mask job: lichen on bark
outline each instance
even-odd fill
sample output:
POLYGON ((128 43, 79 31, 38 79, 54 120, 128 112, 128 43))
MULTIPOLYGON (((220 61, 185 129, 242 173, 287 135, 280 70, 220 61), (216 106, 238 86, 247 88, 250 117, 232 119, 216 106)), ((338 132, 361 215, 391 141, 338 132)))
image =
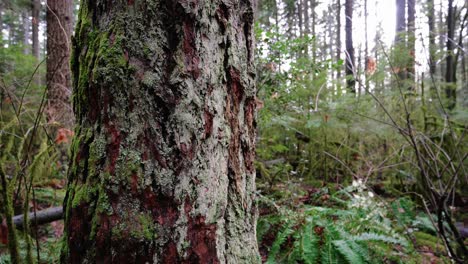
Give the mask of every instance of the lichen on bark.
POLYGON ((72 68, 74 79, 73 102, 77 120, 76 136, 72 145, 66 208, 66 245, 63 250, 62 262, 73 263, 93 262, 168 263, 252 263, 259 262, 255 231, 256 222, 254 157, 255 121, 255 97, 252 25, 253 13, 252 0, 230 1, 179 0, 123 1, 82 1, 73 45, 72 68))

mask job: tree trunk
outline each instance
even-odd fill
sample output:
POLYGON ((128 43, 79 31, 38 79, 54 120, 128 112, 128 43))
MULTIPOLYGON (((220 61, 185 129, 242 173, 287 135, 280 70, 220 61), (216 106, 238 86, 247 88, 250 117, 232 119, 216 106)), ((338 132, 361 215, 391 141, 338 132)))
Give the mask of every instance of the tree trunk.
POLYGON ((83 0, 81 4, 73 46, 72 65, 74 94, 73 103, 78 126, 71 150, 72 158, 65 201, 65 245, 62 252, 62 263, 260 263, 256 240, 255 171, 254 167, 255 147, 255 78, 253 32, 253 1, 189 1, 181 0, 125 1, 83 0))
MULTIPOLYGON (((436 36, 435 27, 435 13, 434 0, 428 0, 427 2, 428 10, 428 14, 429 38, 429 52, 430 50, 429 56, 430 70, 431 78, 435 76, 436 70, 435 51, 436 53, 435 34, 436 36)), ((431 90, 435 89, 432 84, 431 86, 431 90)))
POLYGON ((395 43, 404 43, 405 38, 404 34, 406 31, 406 16, 405 18, 406 10, 406 0, 396 0, 396 12, 397 10, 396 17, 396 26, 395 43))
POLYGON ((40 9, 41 3, 40 5, 40 0, 32 0, 32 52, 33 56, 39 59, 40 55, 39 34, 39 29, 40 13, 40 9))
MULTIPOLYGON (((405 18, 406 10, 406 0, 396 0, 396 28, 394 44, 397 49, 396 51, 394 64, 393 67, 397 74, 399 80, 404 80, 407 78, 406 67, 406 59, 405 61, 406 56, 401 56, 401 53, 406 52, 406 16, 405 18), (396 59, 398 58, 404 58, 402 59, 396 59)), ((401 85, 401 83, 397 81, 396 85, 401 85)))
POLYGON ((365 29, 365 54, 364 58, 365 68, 365 91, 367 92, 369 89, 369 83, 370 85, 369 79, 370 75, 369 74, 369 63, 368 63, 370 59, 368 43, 368 1, 366 0, 364 2, 364 9, 365 29))
POLYGON ((3 2, 4 1, 0 2, 0 42, 2 46, 3 44, 3 14, 2 16, 3 8, 3 2))
POLYGON ((445 92, 448 102, 447 108, 450 110, 454 109, 456 105, 456 71, 455 66, 456 64, 454 58, 454 45, 455 39, 454 41, 455 21, 455 12, 453 6, 453 0, 448 1, 447 26, 447 35, 446 46, 447 50, 446 63, 445 82, 446 80, 445 92))
MULTIPOLYGON (((297 9, 298 21, 298 25, 300 37, 301 38, 304 36, 303 23, 303 3, 304 0, 300 0, 298 1, 297 2, 297 9)), ((302 56, 302 51, 299 52, 300 56, 302 56)))
MULTIPOLYGON (((309 37, 310 31, 309 12, 309 0, 303 0, 304 2, 303 14, 304 20, 304 36, 309 37)), ((306 57, 309 57, 309 45, 307 45, 305 49, 305 53, 306 57)))
POLYGON ((352 35, 352 31, 353 9, 353 4, 354 0, 345 0, 345 13, 346 21, 345 25, 346 41, 346 68, 347 88, 349 92, 354 93, 356 92, 355 87, 354 69, 355 65, 355 58, 352 35))
POLYGON ((57 122, 59 127, 71 128, 74 123, 74 118, 70 103, 71 85, 71 75, 69 62, 70 54, 70 44, 72 32, 73 0, 48 0, 46 16, 47 24, 47 71, 46 76, 48 103, 45 111, 48 123, 52 123, 57 122))
POLYGON ((409 90, 415 90, 415 37, 416 39, 415 32, 415 6, 416 0, 407 0, 408 6, 408 25, 407 29, 408 35, 407 47, 409 54, 410 60, 407 71, 407 78, 411 80, 409 87, 409 90))
POLYGON ((23 40, 22 39, 23 50, 23 54, 29 54, 30 52, 29 40, 30 38, 29 32, 30 28, 30 22, 28 14, 28 12, 24 11, 21 12, 22 27, 23 27, 22 31, 23 35, 22 34, 23 40))
MULTIPOLYGON (((337 23, 336 46, 336 61, 338 64, 341 60, 341 9, 341 1, 337 0, 337 15, 336 19, 337 23)), ((336 72, 337 87, 336 91, 337 95, 341 95, 341 73, 342 69, 341 67, 337 67, 336 72)))
MULTIPOLYGON (((312 61, 314 65, 316 64, 317 54, 317 43, 319 38, 318 37, 316 31, 316 11, 315 9, 316 5, 316 1, 314 0, 308 0, 310 1, 309 3, 312 19, 312 24, 311 33, 314 38, 315 38, 313 42, 312 43, 312 61)), ((306 20, 307 26, 307 33, 310 33, 310 25, 308 20, 306 20)))

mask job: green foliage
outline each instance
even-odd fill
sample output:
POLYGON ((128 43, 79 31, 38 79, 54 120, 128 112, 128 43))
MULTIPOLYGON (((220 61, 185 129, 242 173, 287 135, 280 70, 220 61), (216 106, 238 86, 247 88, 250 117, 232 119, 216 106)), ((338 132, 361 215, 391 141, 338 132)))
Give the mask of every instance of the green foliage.
MULTIPOLYGON (((45 94, 45 87, 41 85, 40 76, 44 74, 43 64, 31 56, 23 54, 23 47, 15 45, 4 47, 1 42, 2 47, 0 53, 0 161, 6 175, 6 190, 8 198, 15 202, 10 203, 0 202, 0 220, 4 219, 6 210, 13 210, 13 205, 17 214, 21 206, 24 215, 31 210, 31 205, 41 203, 48 205, 52 200, 56 204, 62 204, 55 194, 45 199, 45 193, 41 191, 36 192, 36 185, 47 185, 52 178, 63 178, 64 168, 59 166, 60 147, 55 143, 51 132, 54 128, 46 122, 43 114, 45 94), (31 202, 32 198, 36 199, 31 202)), ((18 237, 19 259, 20 263, 32 263, 36 261, 35 250, 36 239, 32 237, 31 229, 27 224, 18 237)), ((45 243, 41 243, 41 259, 49 263, 53 263, 52 259, 58 259, 58 252, 52 252, 56 238, 45 243)), ((8 263, 12 260, 7 256, 1 257, 0 262, 8 263)), ((25 217, 25 222, 29 223, 29 219, 25 217)))
MULTIPOLYGON (((261 245, 266 245, 260 250, 267 253, 267 263, 388 263, 408 261, 418 259, 418 253, 414 247, 411 234, 406 230, 417 229, 420 221, 426 217, 422 214, 418 215, 414 214, 414 204, 408 198, 401 198, 389 204, 382 202, 380 198, 365 190, 363 186, 357 184, 341 190, 332 195, 331 199, 340 202, 328 207, 320 207, 308 205, 304 205, 291 209, 285 206, 280 206, 263 196, 261 205, 268 207, 274 207, 277 212, 261 217, 258 223, 258 239, 261 245), (401 210, 401 207, 412 211, 401 210)), ((440 246, 434 249, 440 250, 440 246)), ((418 231, 423 234, 431 235, 418 231)))

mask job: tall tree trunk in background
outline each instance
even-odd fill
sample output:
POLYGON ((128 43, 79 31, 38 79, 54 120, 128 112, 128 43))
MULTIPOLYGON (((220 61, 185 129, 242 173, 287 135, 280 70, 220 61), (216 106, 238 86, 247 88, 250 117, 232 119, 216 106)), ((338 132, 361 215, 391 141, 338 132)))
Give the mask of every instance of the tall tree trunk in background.
POLYGON ((408 6, 408 23, 407 30, 408 34, 407 47, 409 53, 410 61, 408 65, 407 74, 407 78, 411 80, 409 87, 410 91, 415 89, 415 54, 415 37, 416 39, 415 32, 415 7, 416 0, 407 0, 408 6))
MULTIPOLYGON (((438 41, 439 47, 438 47, 440 51, 444 51, 445 50, 446 40, 446 26, 443 11, 444 7, 443 5, 443 1, 440 1, 438 13, 438 33, 439 37, 438 41)), ((444 76, 445 74, 445 63, 443 60, 439 63, 440 67, 440 76, 444 76)))
POLYGON ((32 0, 32 53, 38 60, 40 56, 39 32, 40 13, 40 9, 41 3, 40 5, 40 0, 32 0))
POLYGON ((46 15, 47 27, 47 71, 46 76, 48 103, 45 111, 48 123, 58 122, 60 127, 72 128, 74 123, 74 117, 70 102, 71 88, 71 74, 69 62, 70 57, 71 45, 70 46, 72 32, 73 0, 47 0, 47 7, 46 15))
POLYGON ((454 46, 455 38, 454 40, 455 26, 455 11, 453 5, 453 0, 448 1, 447 26, 447 35, 446 46, 447 50, 446 63, 445 82, 446 80, 445 92, 448 102, 447 108, 450 110, 454 109, 456 105, 456 71, 455 66, 456 64, 454 58, 454 46))
MULTIPOLYGON (((336 31, 337 29, 336 40, 336 61, 338 64, 341 60, 341 46, 342 48, 341 41, 341 1, 337 0, 336 6, 337 6, 337 15, 336 19, 337 23, 336 31)), ((336 72, 337 88, 337 92, 338 96, 341 92, 341 67, 337 67, 336 72)))
POLYGON ((406 10, 406 0, 396 0, 396 26, 395 43, 403 43, 405 42, 405 38, 404 34, 406 31, 406 16, 405 18, 406 10))
POLYGON ((369 87, 369 65, 370 57, 368 47, 368 1, 366 0, 364 2, 364 9, 365 29, 365 61, 365 88, 366 92, 368 91, 369 87))
MULTIPOLYGON (((298 23, 299 33, 301 38, 302 38, 304 34, 303 27, 303 0, 299 0, 298 2, 297 0, 297 7, 298 23)), ((301 51, 300 52, 301 54, 301 51)))
POLYGON ((404 81, 407 77, 406 68, 406 62, 405 58, 407 58, 407 54, 398 54, 406 51, 406 16, 405 18, 406 10, 406 0, 396 0, 396 28, 394 44, 397 49, 397 54, 395 54, 395 58, 404 58, 402 59, 396 59, 394 63, 394 69, 397 73, 399 79, 404 81))
MULTIPOLYGON (((304 36, 309 37, 310 37, 310 32, 309 7, 309 0, 303 0, 304 2, 303 14, 304 20, 304 36)), ((306 57, 308 57, 309 53, 309 46, 307 46, 305 50, 306 57)))
POLYGON ((3 1, 0 1, 0 43, 4 42, 3 41, 3 17, 2 13, 4 8, 4 5, 3 1))
MULTIPOLYGON (((427 2, 428 10, 427 17, 428 15, 429 36, 429 62, 431 78, 435 77, 436 69, 435 52, 436 54, 435 34, 436 36, 435 21, 435 13, 434 0, 428 0, 427 2)), ((436 88, 431 85, 431 91, 436 88)))
POLYGON ((349 92, 354 93, 356 92, 355 87, 354 69, 355 65, 355 56, 354 52, 352 31, 353 9, 353 4, 354 0, 345 0, 345 13, 346 21, 345 25, 346 41, 346 68, 347 88, 349 92))
MULTIPOLYGON (((317 57, 317 42, 319 38, 318 37, 316 31, 316 9, 315 11, 316 5, 316 0, 308 0, 310 1, 309 3, 311 12, 312 20, 312 24, 311 33, 314 37, 315 38, 313 42, 312 43, 312 60, 314 64, 315 65, 317 57)), ((310 28, 310 25, 307 26, 310 28)))
POLYGON ((27 11, 22 11, 21 14, 22 27, 24 28, 22 29, 23 37, 22 43, 23 45, 23 54, 29 54, 30 52, 30 48, 29 41, 30 37, 29 33, 30 29, 30 22, 29 18, 28 13, 27 11))
POLYGON ((74 94, 73 103, 78 126, 71 149, 72 161, 69 172, 67 194, 65 200, 65 244, 62 253, 62 263, 260 263, 256 239, 255 172, 255 124, 256 104, 253 26, 253 0, 240 1, 235 4, 225 0, 201 1, 170 0, 128 1, 83 0, 81 4, 73 46, 72 65, 74 94))

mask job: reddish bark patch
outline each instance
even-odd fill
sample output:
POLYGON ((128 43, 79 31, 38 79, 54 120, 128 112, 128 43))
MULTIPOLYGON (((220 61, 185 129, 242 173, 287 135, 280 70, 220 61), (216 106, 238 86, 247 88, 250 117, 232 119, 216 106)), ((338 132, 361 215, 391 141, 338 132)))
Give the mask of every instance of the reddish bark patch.
POLYGON ((148 132, 148 129, 145 129, 145 133, 142 135, 140 135, 138 140, 140 145, 145 150, 142 155, 142 159, 145 160, 149 160, 148 153, 146 150, 148 148, 152 156, 158 163, 162 168, 168 168, 168 166, 166 160, 161 154, 157 146, 158 142, 156 138, 155 137, 150 135, 150 132, 148 132))
POLYGON ((244 116, 248 131, 250 140, 251 139, 254 139, 255 135, 255 121, 254 121, 256 105, 256 100, 252 98, 248 98, 250 99, 247 99, 245 104, 246 106, 244 116))
POLYGON ((2 244, 6 245, 8 242, 8 229, 6 223, 6 219, 4 219, 0 225, 0 244, 2 244))
POLYGON ((138 177, 137 173, 133 173, 131 177, 131 189, 132 193, 136 194, 138 190, 138 177))
POLYGON ((213 128, 213 120, 214 116, 209 110, 207 107, 205 107, 204 112, 204 133, 203 138, 207 138, 211 136, 213 128))
POLYGON ((110 141, 107 145, 107 149, 106 152, 108 157, 108 161, 109 161, 107 169, 110 174, 114 174, 115 170, 116 163, 119 156, 120 150, 121 137, 120 132, 117 128, 113 123, 108 123, 106 126, 107 131, 110 136, 110 141))
POLYGON ((189 240, 191 246, 188 252, 188 259, 190 263, 220 263, 220 262, 217 256, 216 243, 216 224, 206 224, 204 216, 200 216, 192 217, 190 214, 192 207, 188 196, 185 201, 184 208, 185 213, 188 219, 187 239, 189 240))
POLYGON ((88 214, 88 204, 82 203, 77 206, 70 209, 69 216, 67 228, 68 237, 69 257, 69 263, 82 263, 82 261, 86 251, 89 247, 89 236, 91 229, 91 225, 90 227, 91 220, 88 214))
POLYGON ((242 150, 244 159, 244 163, 246 168, 248 172, 253 173, 254 171, 254 165, 255 153, 254 149, 255 131, 255 124, 254 117, 255 113, 256 105, 255 99, 251 98, 246 100, 245 106, 246 105, 244 113, 245 125, 246 123, 249 137, 249 142, 242 142, 242 150))
POLYGON ((228 93, 226 107, 226 119, 228 120, 231 130, 231 136, 230 140, 229 147, 228 173, 229 177, 235 181, 237 191, 240 192, 241 188, 241 170, 239 157, 240 153, 240 135, 239 118, 240 106, 244 93, 244 89, 240 82, 240 75, 239 71, 232 67, 230 67, 227 72, 228 86, 228 93))
MULTIPOLYGON (((86 90, 87 95, 86 99, 87 99, 86 105, 83 101, 78 103, 85 106, 88 113, 88 117, 91 123, 92 124, 93 124, 97 121, 97 117, 98 117, 101 110, 98 89, 95 87, 90 86, 85 88, 86 90)), ((88 73, 91 74, 92 76, 92 73, 88 73)), ((93 77, 90 78, 93 79, 93 77)))
POLYGON ((178 210, 178 205, 173 197, 166 196, 160 193, 156 193, 148 188, 144 190, 142 199, 141 199, 143 207, 150 211, 151 211, 154 220, 161 225, 169 227, 173 226, 177 220, 179 215, 178 210))
POLYGON ((240 72, 236 69, 234 67, 230 67, 228 73, 228 78, 230 87, 230 91, 231 96, 233 96, 235 104, 234 107, 237 111, 237 113, 239 109, 239 105, 242 99, 244 93, 244 89, 241 84, 240 81, 240 72))
POLYGON ((169 241, 165 246, 163 252, 162 264, 169 264, 178 263, 178 260, 179 258, 176 245, 173 241, 169 241))
POLYGON ((194 79, 198 79, 200 74, 200 70, 199 65, 200 59, 197 53, 195 44, 196 34, 194 25, 194 21, 190 18, 183 22, 184 41, 183 39, 183 51, 185 55, 185 66, 187 70, 191 74, 194 79))
POLYGON ((217 256, 216 243, 216 224, 205 224, 205 216, 198 216, 194 218, 189 218, 188 228, 187 233, 188 240, 190 241, 191 247, 188 253, 190 261, 194 260, 198 263, 220 263, 217 256))

